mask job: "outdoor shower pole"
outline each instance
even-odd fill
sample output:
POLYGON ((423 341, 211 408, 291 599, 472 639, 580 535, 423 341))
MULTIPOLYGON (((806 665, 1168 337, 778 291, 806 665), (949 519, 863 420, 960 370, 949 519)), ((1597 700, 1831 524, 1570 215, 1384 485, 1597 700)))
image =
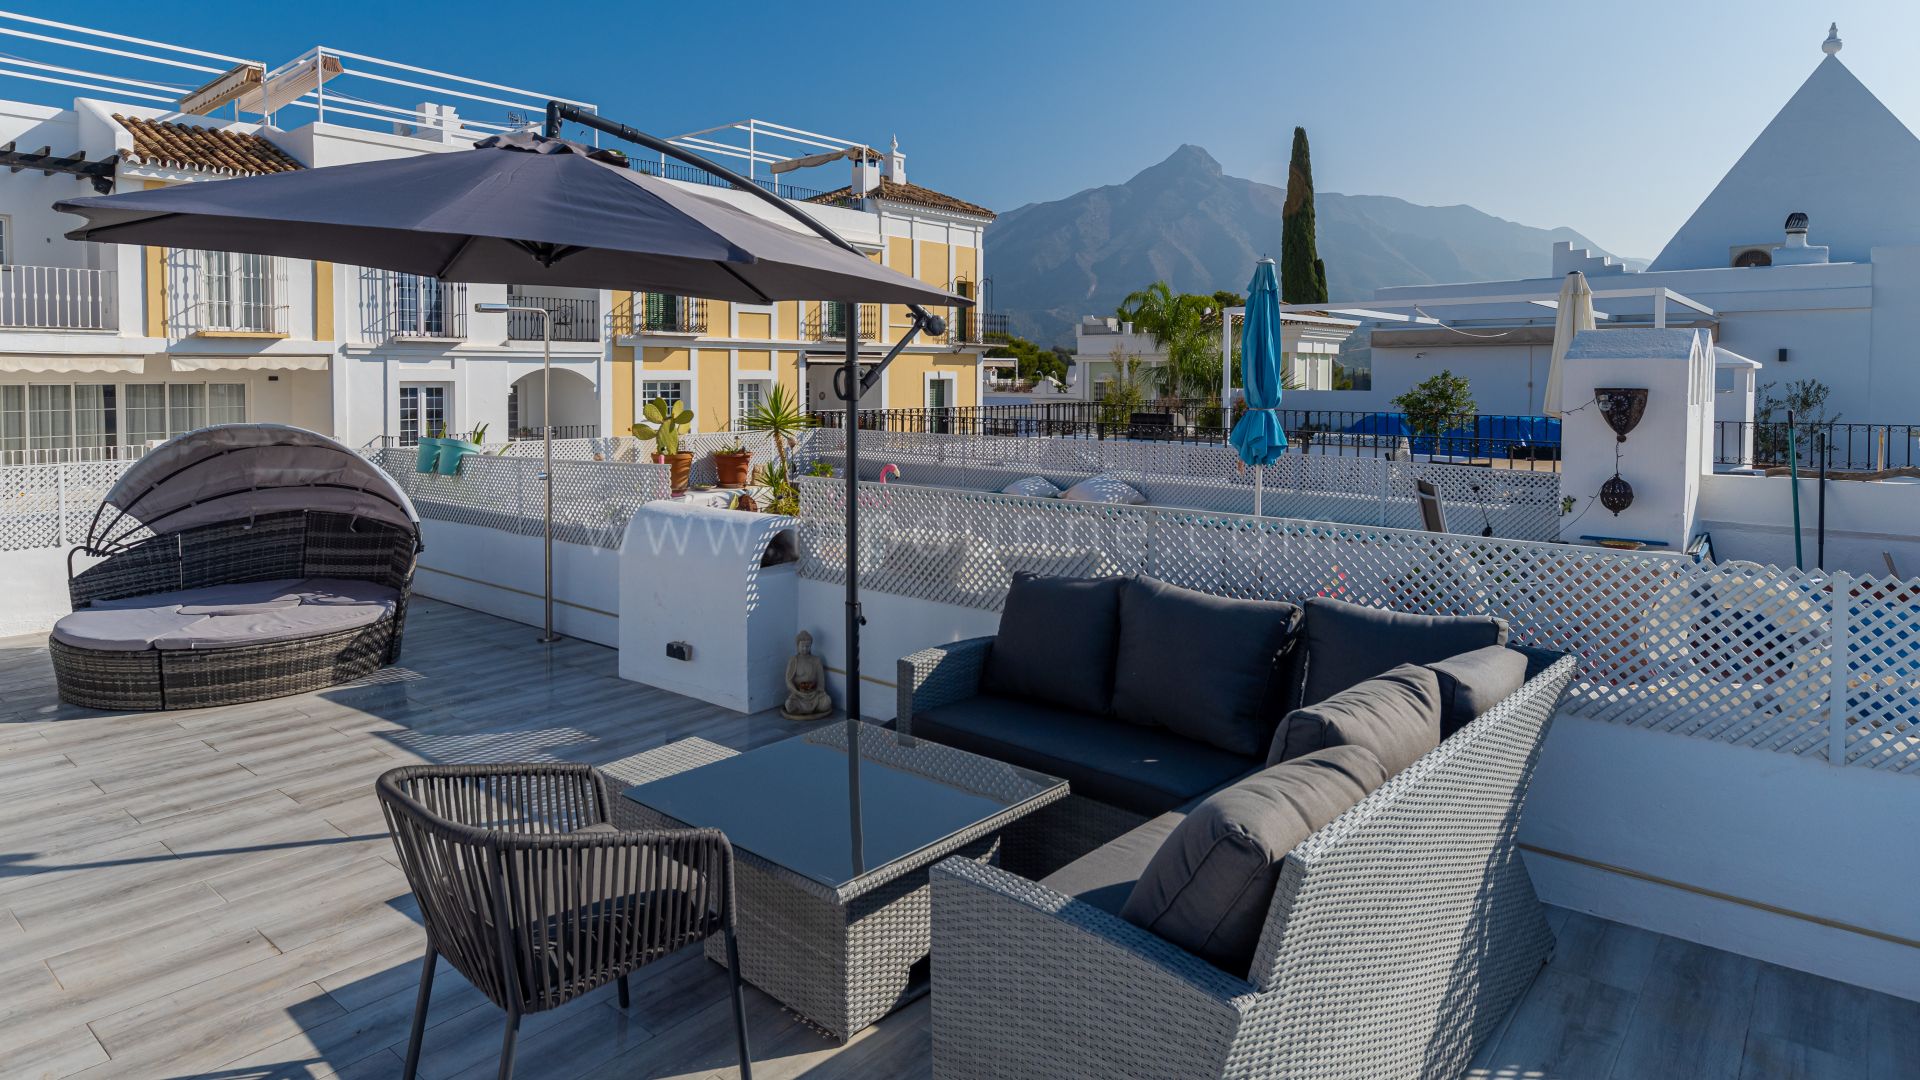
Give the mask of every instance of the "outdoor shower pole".
POLYGON ((481 313, 509 314, 515 312, 538 314, 542 324, 543 356, 542 379, 542 423, 544 440, 544 467, 542 475, 545 499, 544 518, 544 564, 543 568, 544 632, 539 642, 552 643, 560 639, 554 630, 553 607, 553 480, 551 402, 551 313, 543 307, 496 302, 482 302, 474 304, 474 311, 481 313))

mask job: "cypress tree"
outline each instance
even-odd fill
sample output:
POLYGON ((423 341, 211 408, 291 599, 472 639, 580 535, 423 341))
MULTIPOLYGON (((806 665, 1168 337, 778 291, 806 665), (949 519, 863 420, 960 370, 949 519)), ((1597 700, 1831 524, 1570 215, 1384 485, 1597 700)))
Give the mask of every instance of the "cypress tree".
POLYGON ((1315 218, 1312 177, 1308 141, 1303 127, 1296 127, 1293 136, 1282 225, 1281 294, 1285 303, 1325 303, 1329 299, 1324 262, 1318 257, 1315 235, 1315 218))

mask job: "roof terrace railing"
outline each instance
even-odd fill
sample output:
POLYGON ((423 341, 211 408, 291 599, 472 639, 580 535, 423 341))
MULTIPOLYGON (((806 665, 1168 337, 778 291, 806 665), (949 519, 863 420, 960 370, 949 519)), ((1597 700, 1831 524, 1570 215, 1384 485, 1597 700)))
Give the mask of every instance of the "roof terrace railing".
POLYGON ((1716 421, 1714 427, 1714 454, 1716 464, 1772 468, 1788 468, 1792 456, 1805 474, 1816 474, 1823 461, 1830 470, 1871 472, 1920 467, 1920 424, 1814 423, 1795 422, 1792 426, 1793 444, 1790 455, 1788 424, 1782 419, 1753 421, 1716 421))

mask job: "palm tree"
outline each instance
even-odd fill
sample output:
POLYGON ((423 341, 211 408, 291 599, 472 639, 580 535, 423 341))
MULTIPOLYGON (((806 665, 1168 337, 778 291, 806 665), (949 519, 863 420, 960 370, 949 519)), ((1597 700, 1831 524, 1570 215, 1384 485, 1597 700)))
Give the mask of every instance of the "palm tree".
POLYGON ((1167 356, 1166 363, 1153 372, 1157 392, 1163 397, 1206 400, 1218 404, 1221 379, 1221 357, 1217 339, 1221 316, 1217 300, 1210 296, 1174 293, 1166 282, 1159 281, 1126 297, 1116 315, 1152 337, 1167 356))
POLYGON ((797 491, 791 480, 789 453, 801 433, 814 425, 813 419, 800 409, 797 396, 775 381, 755 408, 748 413, 743 422, 747 430, 768 433, 774 446, 778 462, 762 465, 755 480, 770 490, 771 501, 767 509, 775 513, 794 513, 797 509, 797 491))

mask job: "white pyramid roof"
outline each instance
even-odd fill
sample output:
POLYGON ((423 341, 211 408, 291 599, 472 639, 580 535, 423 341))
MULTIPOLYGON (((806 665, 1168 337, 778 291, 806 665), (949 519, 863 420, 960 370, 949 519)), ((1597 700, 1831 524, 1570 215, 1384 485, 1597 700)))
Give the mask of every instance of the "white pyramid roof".
POLYGON ((1828 55, 1759 135, 1648 268, 1657 271, 1728 266, 1731 246, 1778 241, 1788 213, 1804 210, 1810 217, 1809 243, 1829 246, 1835 262, 1866 262, 1875 245, 1920 244, 1920 200, 1912 195, 1920 179, 1920 140, 1834 56, 1828 55))

